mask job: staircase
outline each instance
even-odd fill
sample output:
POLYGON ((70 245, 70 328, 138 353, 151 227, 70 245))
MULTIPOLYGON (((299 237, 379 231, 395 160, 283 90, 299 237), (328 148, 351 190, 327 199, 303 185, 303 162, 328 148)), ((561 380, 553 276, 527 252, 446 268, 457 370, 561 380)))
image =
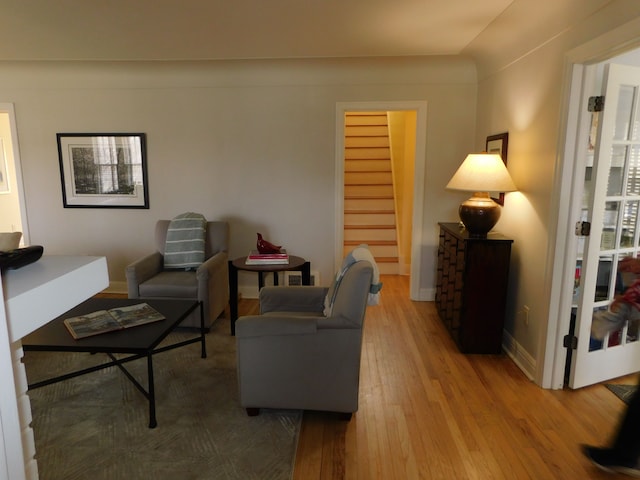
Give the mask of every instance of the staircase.
POLYGON ((395 206, 389 138, 386 112, 355 112, 346 114, 345 123, 344 228, 344 250, 345 254, 358 245, 364 243, 368 244, 382 274, 397 274, 399 270, 398 265, 398 251, 395 206))

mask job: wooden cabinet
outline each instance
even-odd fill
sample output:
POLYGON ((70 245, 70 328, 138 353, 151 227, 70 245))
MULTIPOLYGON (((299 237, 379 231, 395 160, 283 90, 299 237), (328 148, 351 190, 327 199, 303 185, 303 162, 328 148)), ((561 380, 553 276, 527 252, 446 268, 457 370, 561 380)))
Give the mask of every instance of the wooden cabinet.
POLYGON ((440 227, 438 254, 436 296, 436 307, 440 317, 463 353, 500 353, 505 314, 511 246, 513 241, 499 234, 491 232, 484 238, 470 237, 467 231, 460 228, 459 223, 439 223, 440 227))

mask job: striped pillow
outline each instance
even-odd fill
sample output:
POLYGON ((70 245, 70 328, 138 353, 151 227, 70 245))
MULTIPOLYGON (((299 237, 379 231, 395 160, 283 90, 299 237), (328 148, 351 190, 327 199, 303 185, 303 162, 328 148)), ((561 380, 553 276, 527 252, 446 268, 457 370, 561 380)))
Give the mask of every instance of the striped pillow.
POLYGON ((205 251, 206 219, 200 214, 189 212, 177 216, 171 220, 168 228, 165 246, 164 263, 164 268, 169 269, 196 269, 205 261, 205 251))

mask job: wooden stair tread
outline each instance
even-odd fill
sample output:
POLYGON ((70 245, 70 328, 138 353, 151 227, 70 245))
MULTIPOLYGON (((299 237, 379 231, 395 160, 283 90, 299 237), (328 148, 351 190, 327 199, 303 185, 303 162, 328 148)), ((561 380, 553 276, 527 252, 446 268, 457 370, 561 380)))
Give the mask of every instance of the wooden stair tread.
POLYGON ((392 184, 390 183, 357 183, 345 182, 345 186, 392 186, 392 184))
POLYGON ((384 199, 394 199, 393 195, 345 195, 345 200, 365 200, 369 199, 373 200, 384 199))
POLYGON ((345 215, 346 214, 393 214, 395 213, 393 209, 358 209, 354 210, 344 210, 345 215))
POLYGON ((345 240, 343 245, 359 245, 365 243, 372 246, 394 246, 398 243, 394 240, 369 240, 365 241, 351 240, 345 240))
POLYGON ((397 225, 393 224, 395 225, 345 225, 344 228, 347 229, 395 229, 397 225))

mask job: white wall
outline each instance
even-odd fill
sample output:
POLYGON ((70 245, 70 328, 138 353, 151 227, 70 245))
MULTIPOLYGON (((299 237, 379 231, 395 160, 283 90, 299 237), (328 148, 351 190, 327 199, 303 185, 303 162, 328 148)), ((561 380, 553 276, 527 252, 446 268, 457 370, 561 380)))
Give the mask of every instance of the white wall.
MULTIPOLYGON (((537 381, 541 380, 540 366, 543 358, 551 294, 551 280, 554 269, 562 266, 552 264, 558 219, 557 200, 564 193, 553 191, 561 162, 573 160, 561 158, 561 133, 564 120, 565 87, 567 83, 567 52, 603 34, 640 16, 640 2, 613 1, 593 15, 583 18, 575 12, 562 12, 569 26, 555 32, 547 24, 536 37, 534 26, 526 24, 527 8, 535 8, 534 3, 516 0, 512 8, 472 43, 466 52, 477 57, 479 71, 476 145, 483 145, 486 135, 509 131, 508 169, 520 191, 506 196, 502 217, 497 228, 514 239, 506 331, 517 346, 515 354, 525 368, 537 381), (521 37, 513 34, 513 25, 524 25, 521 37), (530 307, 527 326, 522 310, 524 304, 530 307), (489 42, 494 48, 487 49, 489 42)), ((630 42, 631 38, 620 38, 620 45, 630 42)))
POLYGON ((423 266, 432 289, 438 221, 456 220, 458 196, 444 192, 444 186, 474 142, 476 79, 474 64, 462 57, 427 58, 255 61, 196 63, 61 63, 0 63, 0 101, 15 104, 31 243, 44 245, 46 253, 106 255, 112 283, 124 282, 124 266, 151 249, 153 226, 157 218, 170 218, 185 211, 201 212, 209 219, 228 219, 231 224, 231 257, 243 255, 255 245, 256 231, 295 254, 308 258, 325 283, 333 276, 334 252, 335 114, 336 102, 427 100, 429 108, 426 167, 423 266), (55 134, 68 132, 143 132, 147 134, 150 210, 63 209, 55 134))

